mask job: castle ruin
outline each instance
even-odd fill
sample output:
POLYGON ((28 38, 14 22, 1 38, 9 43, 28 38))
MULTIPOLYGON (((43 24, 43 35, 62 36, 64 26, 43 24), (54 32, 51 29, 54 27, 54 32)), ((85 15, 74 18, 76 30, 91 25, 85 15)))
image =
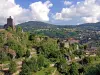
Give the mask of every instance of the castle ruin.
POLYGON ((4 28, 7 29, 9 27, 13 28, 11 29, 15 29, 15 28, 12 17, 10 16, 11 17, 7 18, 7 24, 4 25, 4 28))

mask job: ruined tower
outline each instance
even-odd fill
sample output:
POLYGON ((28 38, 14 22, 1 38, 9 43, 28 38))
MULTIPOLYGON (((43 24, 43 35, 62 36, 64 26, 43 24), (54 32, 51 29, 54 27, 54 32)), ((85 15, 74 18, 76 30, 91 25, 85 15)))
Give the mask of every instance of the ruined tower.
POLYGON ((4 25, 4 28, 7 29, 9 27, 13 28, 11 29, 15 29, 15 28, 12 17, 10 16, 11 17, 7 18, 7 24, 4 25))

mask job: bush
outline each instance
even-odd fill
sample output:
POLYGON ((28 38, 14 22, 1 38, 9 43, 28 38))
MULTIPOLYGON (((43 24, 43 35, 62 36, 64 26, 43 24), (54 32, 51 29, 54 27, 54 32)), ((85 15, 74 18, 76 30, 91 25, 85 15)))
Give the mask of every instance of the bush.
POLYGON ((27 64, 25 62, 22 66, 22 70, 19 75, 32 75, 31 71, 27 64))
POLYGON ((100 64, 98 64, 95 66, 89 67, 86 72, 85 75, 100 75, 100 64))
POLYGON ((17 66, 15 62, 13 61, 11 61, 9 66, 9 70, 11 74, 16 72, 17 70, 17 66))
POLYGON ((26 57, 29 57, 30 55, 30 51, 28 49, 26 52, 26 57))

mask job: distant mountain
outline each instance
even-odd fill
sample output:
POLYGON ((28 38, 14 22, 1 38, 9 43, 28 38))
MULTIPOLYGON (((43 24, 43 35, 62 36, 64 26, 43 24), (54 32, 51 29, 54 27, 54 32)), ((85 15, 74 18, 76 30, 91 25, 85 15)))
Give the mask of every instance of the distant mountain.
POLYGON ((71 28, 76 26, 72 25, 56 25, 43 22, 37 21, 31 21, 23 23, 22 23, 17 26, 21 26, 24 30, 25 31, 31 30, 34 29, 50 29, 53 28, 51 29, 60 28, 71 28))
POLYGON ((100 22, 96 22, 98 23, 87 23, 76 26, 76 28, 88 30, 100 30, 100 22))
MULTIPOLYGON (((32 31, 34 29, 49 29, 53 28, 51 29, 64 28, 74 28, 79 29, 83 30, 81 29, 88 30, 100 30, 100 22, 96 23, 88 23, 77 25, 56 25, 43 22, 37 21, 31 21, 23 23, 17 25, 17 26, 21 26, 22 27, 24 31, 32 31)), ((0 29, 3 28, 2 24, 1 26, 0 24, 0 29)))
POLYGON ((22 23, 17 26, 21 26, 25 31, 33 29, 42 29, 53 28, 57 27, 55 25, 42 22, 36 21, 31 21, 23 23, 22 23))
POLYGON ((2 27, 4 26, 0 25, 0 29, 4 28, 2 27))

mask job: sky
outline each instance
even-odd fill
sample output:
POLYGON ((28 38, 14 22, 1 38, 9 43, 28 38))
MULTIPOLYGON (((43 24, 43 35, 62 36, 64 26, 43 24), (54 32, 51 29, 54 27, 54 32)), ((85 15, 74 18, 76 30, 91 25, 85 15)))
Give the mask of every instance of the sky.
POLYGON ((0 25, 5 24, 6 22, 6 17, 7 19, 10 15, 14 19, 14 23, 17 24, 24 23, 22 22, 35 21, 41 21, 54 24, 63 25, 78 25, 84 23, 95 23, 100 21, 100 0, 0 0, 0 25))

